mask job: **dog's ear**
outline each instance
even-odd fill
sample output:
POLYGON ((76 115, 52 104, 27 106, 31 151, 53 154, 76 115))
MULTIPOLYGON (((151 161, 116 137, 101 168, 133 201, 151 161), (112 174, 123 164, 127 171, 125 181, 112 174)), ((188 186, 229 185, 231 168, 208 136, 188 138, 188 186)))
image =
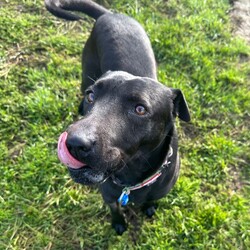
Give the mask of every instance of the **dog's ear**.
POLYGON ((174 106, 173 113, 175 117, 177 116, 182 120, 186 122, 189 122, 191 118, 190 119, 190 115, 187 103, 183 94, 180 89, 171 89, 173 98, 173 102, 174 106))

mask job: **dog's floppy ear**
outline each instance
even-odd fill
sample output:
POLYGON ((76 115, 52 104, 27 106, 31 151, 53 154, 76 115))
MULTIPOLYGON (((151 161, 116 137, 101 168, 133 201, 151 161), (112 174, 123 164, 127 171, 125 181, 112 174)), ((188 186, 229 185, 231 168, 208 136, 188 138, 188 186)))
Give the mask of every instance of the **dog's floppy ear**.
POLYGON ((191 118, 190 119, 190 115, 187 103, 184 96, 181 91, 182 90, 176 89, 171 89, 173 98, 173 102, 174 106, 173 113, 175 117, 177 116, 182 120, 186 122, 189 122, 191 118))

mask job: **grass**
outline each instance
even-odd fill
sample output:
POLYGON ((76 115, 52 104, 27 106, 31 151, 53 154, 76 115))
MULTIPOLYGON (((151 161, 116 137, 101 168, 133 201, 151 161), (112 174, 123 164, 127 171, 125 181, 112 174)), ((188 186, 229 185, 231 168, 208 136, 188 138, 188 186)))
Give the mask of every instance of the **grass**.
POLYGON ((167 197, 160 201, 157 213, 153 220, 145 219, 141 213, 135 215, 132 209, 128 214, 131 222, 129 230, 121 237, 117 237, 111 228, 109 211, 96 189, 74 184, 70 179, 66 169, 58 161, 56 154, 56 147, 58 136, 77 116, 77 107, 79 102, 81 74, 80 55, 93 23, 91 19, 78 23, 58 20, 45 11, 42 1, 28 0, 14 1, 3 0, 0 9, 0 97, 0 131, 1 135, 0 148, 1 174, 0 191, 0 249, 164 249, 250 249, 249 177, 250 155, 249 151, 250 141, 250 86, 249 47, 241 40, 233 37, 228 13, 230 6, 226 0, 209 0, 205 1, 191 0, 154 0, 121 0, 105 1, 109 8, 132 16, 142 23, 149 35, 157 59, 159 80, 166 85, 182 89, 189 104, 192 116, 192 122, 188 124, 178 122, 182 163, 181 175, 176 185, 167 197))

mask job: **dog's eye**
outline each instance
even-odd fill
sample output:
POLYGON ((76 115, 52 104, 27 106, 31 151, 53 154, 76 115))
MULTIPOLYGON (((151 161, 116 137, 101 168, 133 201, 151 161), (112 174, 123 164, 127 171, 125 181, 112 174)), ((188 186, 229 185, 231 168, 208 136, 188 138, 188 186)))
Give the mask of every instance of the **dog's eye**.
POLYGON ((137 114, 141 116, 146 114, 146 108, 145 107, 141 105, 137 105, 135 108, 136 115, 137 114))
POLYGON ((94 93, 92 92, 88 92, 90 93, 87 93, 86 99, 88 103, 93 103, 95 99, 94 93))

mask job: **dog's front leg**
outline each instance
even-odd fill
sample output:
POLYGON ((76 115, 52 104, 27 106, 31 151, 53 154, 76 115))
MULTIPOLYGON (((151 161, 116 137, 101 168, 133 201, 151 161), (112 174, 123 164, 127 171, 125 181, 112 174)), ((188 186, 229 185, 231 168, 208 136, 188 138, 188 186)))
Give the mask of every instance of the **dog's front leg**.
POLYGON ((117 202, 116 202, 109 204, 109 206, 111 211, 112 221, 112 226, 115 230, 118 235, 122 235, 127 228, 127 225, 124 216, 122 212, 121 207, 117 202))

